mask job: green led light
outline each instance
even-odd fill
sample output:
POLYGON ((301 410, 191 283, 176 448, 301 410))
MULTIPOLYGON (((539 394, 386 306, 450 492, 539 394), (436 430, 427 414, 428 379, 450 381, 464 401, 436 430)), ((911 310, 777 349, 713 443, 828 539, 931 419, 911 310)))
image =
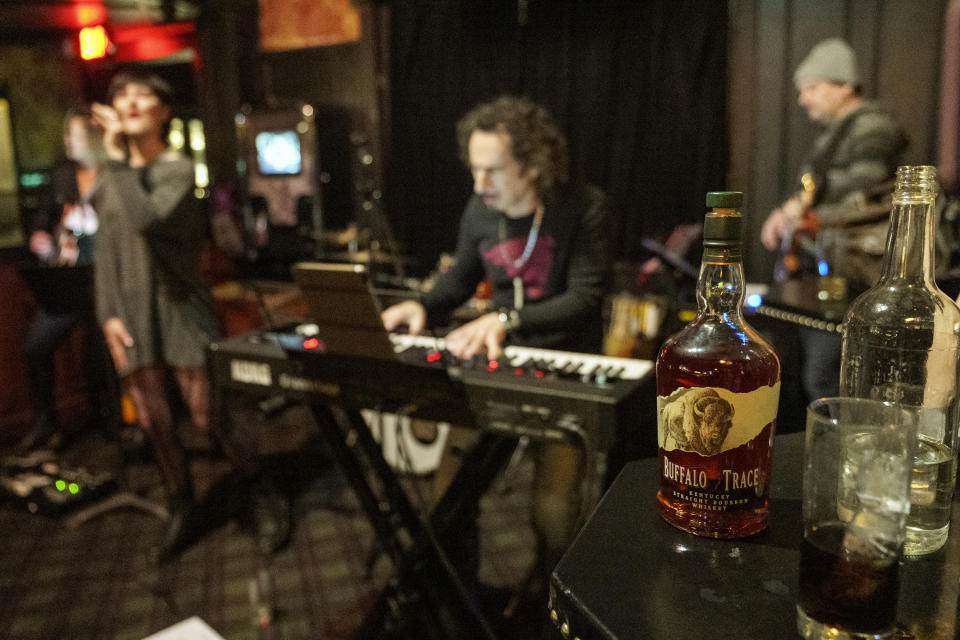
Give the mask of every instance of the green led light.
POLYGON ((22 173, 20 177, 20 183, 23 188, 34 188, 42 186, 48 182, 48 178, 42 173, 34 172, 32 173, 22 173))
POLYGON ((56 490, 63 491, 66 489, 66 483, 64 480, 58 479, 55 483, 56 490))
POLYGON ((68 488, 70 493, 76 495, 79 491, 79 485, 76 483, 69 483, 68 488))

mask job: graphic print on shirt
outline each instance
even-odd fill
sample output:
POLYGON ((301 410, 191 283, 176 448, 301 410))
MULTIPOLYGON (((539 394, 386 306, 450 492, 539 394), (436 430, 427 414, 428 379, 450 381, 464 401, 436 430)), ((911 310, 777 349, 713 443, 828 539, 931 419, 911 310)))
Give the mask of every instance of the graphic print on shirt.
POLYGON ((509 278, 520 277, 523 283, 525 295, 532 299, 538 299, 542 297, 545 291, 548 278, 553 264, 555 244, 553 236, 549 235, 541 235, 527 261, 519 267, 514 267, 513 261, 522 256, 527 240, 527 235, 511 238, 483 250, 482 254, 485 261, 490 264, 502 267, 509 278))

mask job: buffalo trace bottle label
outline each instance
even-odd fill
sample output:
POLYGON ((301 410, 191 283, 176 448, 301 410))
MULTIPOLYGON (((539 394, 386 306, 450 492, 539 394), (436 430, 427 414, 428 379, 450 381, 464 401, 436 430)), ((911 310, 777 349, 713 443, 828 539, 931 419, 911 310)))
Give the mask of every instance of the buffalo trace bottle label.
POLYGON ((719 387, 679 388, 667 396, 658 396, 658 435, 660 478, 660 503, 668 509, 666 519, 676 526, 696 534, 720 537, 739 537, 765 528, 774 429, 780 386, 778 381, 770 386, 763 386, 745 393, 736 393, 719 387))
POLYGON ((722 538, 746 537, 765 529, 768 523, 768 499, 773 442, 780 387, 780 361, 771 346, 745 322, 741 312, 744 295, 741 249, 741 192, 708 192, 707 206, 713 208, 704 219, 703 236, 704 250, 697 286, 698 316, 661 346, 656 365, 660 485, 657 497, 660 516, 675 527, 699 535, 722 538))

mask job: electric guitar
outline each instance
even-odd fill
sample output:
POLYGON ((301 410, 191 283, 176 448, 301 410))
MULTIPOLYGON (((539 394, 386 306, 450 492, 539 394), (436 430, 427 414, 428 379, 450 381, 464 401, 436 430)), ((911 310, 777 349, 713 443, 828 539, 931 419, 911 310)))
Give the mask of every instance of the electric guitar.
POLYGON ((782 281, 797 277, 800 273, 805 253, 807 257, 815 257, 817 252, 815 242, 816 236, 820 229, 816 218, 808 215, 813 204, 816 191, 816 185, 811 173, 805 173, 801 178, 801 189, 798 194, 803 210, 801 217, 797 220, 788 220, 785 232, 782 238, 774 271, 775 280, 782 281))

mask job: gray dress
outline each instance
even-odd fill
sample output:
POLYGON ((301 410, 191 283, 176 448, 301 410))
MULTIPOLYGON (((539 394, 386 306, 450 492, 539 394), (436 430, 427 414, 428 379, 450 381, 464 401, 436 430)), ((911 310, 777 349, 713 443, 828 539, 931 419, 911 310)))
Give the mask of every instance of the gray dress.
POLYGON ((193 196, 194 174, 191 159, 169 150, 145 167, 133 168, 124 163, 110 162, 104 169, 94 203, 100 216, 95 273, 95 294, 98 318, 101 323, 112 317, 121 318, 135 343, 127 351, 129 366, 119 373, 124 375, 151 364, 165 364, 177 367, 196 367, 204 364, 206 347, 218 334, 218 322, 211 296, 200 275, 200 253, 207 235, 207 218, 200 201, 193 196))

